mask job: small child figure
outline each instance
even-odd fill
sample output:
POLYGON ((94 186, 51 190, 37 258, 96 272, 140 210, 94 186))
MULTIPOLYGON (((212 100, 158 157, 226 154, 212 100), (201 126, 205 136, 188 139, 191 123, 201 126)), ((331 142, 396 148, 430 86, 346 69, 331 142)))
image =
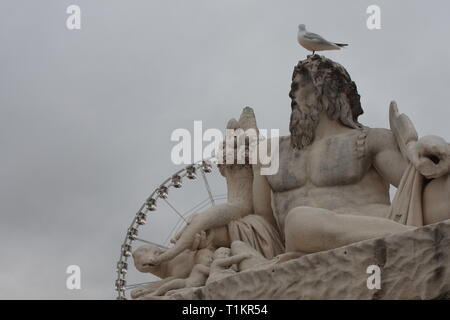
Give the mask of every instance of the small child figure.
POLYGON ((167 293, 172 290, 176 290, 180 289, 204 286, 209 275, 210 267, 200 264, 196 264, 193 268, 188 278, 182 279, 174 279, 167 282, 161 286, 159 288, 149 295, 150 297, 155 296, 163 296, 167 293))
POLYGON ((209 276, 206 282, 206 285, 212 282, 217 281, 229 276, 237 273, 237 269, 236 264, 238 264, 245 259, 250 258, 250 255, 246 253, 240 254, 234 256, 230 256, 231 252, 231 248, 221 247, 214 252, 213 261, 210 268, 209 276))

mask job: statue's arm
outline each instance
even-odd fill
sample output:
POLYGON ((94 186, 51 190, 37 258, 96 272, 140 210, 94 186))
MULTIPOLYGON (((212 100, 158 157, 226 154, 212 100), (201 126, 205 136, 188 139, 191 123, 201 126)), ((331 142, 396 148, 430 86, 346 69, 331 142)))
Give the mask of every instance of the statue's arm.
POLYGON ((372 163, 377 172, 381 175, 384 180, 390 184, 398 187, 403 174, 407 166, 407 162, 403 156, 399 148, 394 135, 391 130, 375 128, 373 129, 369 129, 367 141, 368 152, 372 159, 372 163))
POLYGON ((429 179, 433 179, 448 175, 450 172, 450 145, 441 137, 429 135, 419 138, 416 130, 411 120, 404 114, 400 114, 396 102, 392 101, 390 105, 389 115, 389 119, 391 130, 395 138, 401 152, 407 162, 411 162, 416 169, 425 177, 429 179))
POLYGON ((432 136, 427 136, 420 138, 417 142, 412 141, 407 145, 408 159, 402 153, 392 132, 386 129, 370 129, 368 136, 368 145, 369 153, 373 160, 373 165, 377 171, 383 178, 383 179, 398 188, 398 186, 409 161, 411 161, 417 170, 425 177, 430 179, 437 178, 447 175, 450 171, 450 148, 443 138, 432 136))
POLYGON ((249 213, 249 208, 240 207, 229 203, 223 203, 225 204, 220 204, 207 209, 195 215, 193 219, 189 222, 181 233, 173 246, 162 253, 158 256, 151 259, 153 264, 157 265, 164 261, 170 260, 185 250, 191 248, 196 238, 196 235, 204 231, 225 226, 226 226, 232 221, 241 218, 249 213))
POLYGON ((423 195, 423 210, 424 224, 426 225, 450 219, 450 175, 446 175, 435 179, 433 179, 426 184, 424 188, 423 195))
POLYGON ((429 179, 428 183, 424 186, 423 197, 423 220, 424 224, 436 223, 450 218, 450 146, 443 138, 435 136, 426 136, 419 138, 414 126, 409 118, 405 115, 399 113, 395 102, 392 102, 390 108, 390 122, 391 130, 381 129, 370 129, 368 137, 369 139, 369 149, 373 156, 373 165, 382 176, 393 185, 398 186, 399 182, 408 163, 412 163, 416 170, 423 176, 429 179))
POLYGON ((189 276, 190 278, 194 276, 195 277, 196 272, 201 272, 199 273, 206 275, 207 277, 210 273, 210 267, 200 264, 198 264, 194 266, 193 270, 189 276), (194 271, 195 268, 195 273, 194 271))
POLYGON ((246 253, 242 253, 242 254, 235 255, 227 258, 219 259, 216 263, 218 266, 226 268, 227 266, 228 268, 230 267, 234 264, 238 264, 243 261, 243 260, 251 257, 250 254, 246 253))

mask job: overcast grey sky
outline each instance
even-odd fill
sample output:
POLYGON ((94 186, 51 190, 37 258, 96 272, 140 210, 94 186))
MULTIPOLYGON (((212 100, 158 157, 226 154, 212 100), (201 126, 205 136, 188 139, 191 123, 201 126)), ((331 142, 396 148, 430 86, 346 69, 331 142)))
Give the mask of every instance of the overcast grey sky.
MULTIPOLYGON (((434 133, 450 140, 449 115, 450 44, 448 40, 450 28, 448 1, 356 1, 177 0, 77 0, 39 1, 5 0, 0 2, 0 148, 0 253, 1 259, 0 298, 110 299, 114 297, 115 264, 126 229, 139 205, 155 187, 178 168, 170 162, 170 133, 177 128, 193 129, 193 120, 202 120, 205 128, 223 128, 230 117, 238 117, 242 108, 247 105, 254 107, 260 128, 278 128, 287 135, 290 111, 289 89, 293 66, 308 53, 296 43, 297 24, 304 23, 310 30, 337 42, 350 43, 346 50, 324 54, 345 66, 358 86, 365 113, 360 119, 364 124, 374 127, 388 127, 388 103, 395 98, 401 111, 409 115, 421 135, 434 133), (82 270, 82 290, 70 291, 65 288, 66 266, 78 264, 82 270), (82 30, 70 31, 66 28, 66 7, 71 4, 80 5, 82 12, 82 30), (382 29, 371 31, 366 28, 366 7, 371 4, 380 5, 382 29)), ((175 220, 169 214, 156 216, 148 234, 159 242, 175 220)), ((181 207, 186 209, 196 189, 188 187, 177 195, 181 207)))

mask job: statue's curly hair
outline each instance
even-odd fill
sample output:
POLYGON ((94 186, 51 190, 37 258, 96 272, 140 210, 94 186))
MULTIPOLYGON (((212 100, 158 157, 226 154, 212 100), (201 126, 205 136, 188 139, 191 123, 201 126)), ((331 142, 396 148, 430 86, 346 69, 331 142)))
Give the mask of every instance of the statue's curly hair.
POLYGON ((361 106, 360 99, 355 82, 350 77, 346 70, 339 64, 322 56, 314 55, 307 59, 299 62, 293 72, 290 94, 292 111, 290 121, 291 144, 294 148, 301 149, 313 142, 314 138, 314 131, 318 124, 320 114, 324 109, 330 119, 340 121, 342 124, 351 128, 362 128, 358 121, 358 117, 363 114, 363 110, 361 106), (314 88, 315 99, 303 99, 299 105, 295 98, 295 94, 300 87, 300 81, 312 84, 314 88))

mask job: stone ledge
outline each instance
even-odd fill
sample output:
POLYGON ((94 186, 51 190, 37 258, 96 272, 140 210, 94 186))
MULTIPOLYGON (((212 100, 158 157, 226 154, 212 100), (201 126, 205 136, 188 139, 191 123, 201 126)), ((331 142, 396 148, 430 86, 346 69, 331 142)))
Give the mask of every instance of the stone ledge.
POLYGON ((383 238, 371 239, 333 250, 312 254, 265 269, 256 271, 245 271, 201 288, 195 288, 172 297, 176 299, 365 299, 450 299, 450 219, 446 221, 383 238), (369 276, 366 272, 367 266, 376 264, 381 268, 381 289, 368 290, 366 283, 369 276))

